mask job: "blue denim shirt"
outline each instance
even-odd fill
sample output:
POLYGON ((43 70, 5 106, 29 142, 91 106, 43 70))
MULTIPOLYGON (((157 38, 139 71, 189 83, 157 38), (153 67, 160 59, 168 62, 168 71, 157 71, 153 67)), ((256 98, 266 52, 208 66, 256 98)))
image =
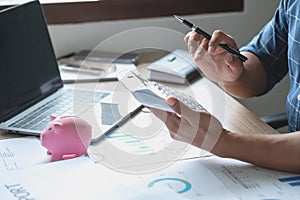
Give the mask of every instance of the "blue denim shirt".
POLYGON ((265 93, 267 92, 286 75, 289 70, 290 78, 290 88, 286 102, 287 115, 289 124, 289 131, 292 132, 300 130, 300 91, 299 87, 300 81, 300 1, 294 0, 281 0, 280 4, 275 13, 272 19, 260 32, 257 36, 255 36, 249 44, 241 49, 241 51, 249 51, 256 55, 262 62, 265 68, 267 75, 267 87, 265 93))

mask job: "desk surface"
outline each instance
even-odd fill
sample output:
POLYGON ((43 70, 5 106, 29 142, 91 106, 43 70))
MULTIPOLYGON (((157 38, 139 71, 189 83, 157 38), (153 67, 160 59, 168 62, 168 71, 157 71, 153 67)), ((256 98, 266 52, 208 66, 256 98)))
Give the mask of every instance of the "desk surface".
MULTIPOLYGON (((215 84, 205 78, 201 77, 189 85, 188 86, 176 85, 167 85, 174 88, 179 89, 195 97, 207 110, 218 118, 222 123, 225 128, 233 132, 239 133, 252 134, 277 134, 278 132, 263 122, 253 113, 246 108, 236 100, 232 97, 226 93, 219 87, 215 84)), ((146 53, 142 53, 140 57, 140 62, 138 65, 140 72, 145 75, 147 72, 146 66, 153 61, 165 54, 161 53, 154 53, 148 52, 146 53)), ((0 132, 0 139, 13 138, 17 137, 21 137, 24 135, 13 134, 4 132, 0 132)), ((113 87, 117 83, 115 82, 100 83, 106 85, 103 87, 109 88, 113 87)), ((92 83, 85 83, 81 85, 88 87, 92 83)))

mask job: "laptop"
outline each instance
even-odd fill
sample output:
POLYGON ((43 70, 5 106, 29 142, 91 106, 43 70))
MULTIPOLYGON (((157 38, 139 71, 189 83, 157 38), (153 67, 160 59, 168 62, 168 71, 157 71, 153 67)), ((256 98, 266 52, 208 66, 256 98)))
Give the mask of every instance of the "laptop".
POLYGON ((128 105, 125 94, 114 89, 114 92, 102 90, 87 90, 69 89, 64 87, 59 71, 57 62, 42 9, 39 1, 34 1, 19 5, 0 11, 0 89, 1 93, 0 104, 0 130, 15 133, 38 136, 50 121, 50 114, 57 117, 64 116, 78 116, 88 121, 92 126, 93 133, 92 139, 96 139, 111 130, 132 113, 140 108, 140 104, 137 103, 128 105))

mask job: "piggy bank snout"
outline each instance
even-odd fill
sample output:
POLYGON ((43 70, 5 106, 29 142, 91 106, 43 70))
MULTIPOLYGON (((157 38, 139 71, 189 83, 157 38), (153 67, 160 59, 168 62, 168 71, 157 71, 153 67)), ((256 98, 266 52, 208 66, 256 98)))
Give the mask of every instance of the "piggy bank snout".
POLYGON ((40 135, 40 139, 41 143, 43 146, 47 146, 48 142, 49 144, 49 139, 48 135, 46 131, 43 131, 40 135))

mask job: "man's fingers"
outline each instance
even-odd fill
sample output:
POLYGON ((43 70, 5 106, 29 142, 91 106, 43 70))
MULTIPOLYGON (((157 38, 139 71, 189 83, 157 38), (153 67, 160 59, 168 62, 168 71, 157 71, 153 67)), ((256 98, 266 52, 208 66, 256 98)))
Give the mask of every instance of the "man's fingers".
POLYGON ((238 50, 238 48, 234 40, 231 36, 228 35, 224 32, 220 30, 217 30, 213 32, 212 37, 209 42, 209 47, 208 49, 210 54, 215 55, 221 53, 227 50, 222 49, 224 48, 219 47, 219 44, 226 44, 232 48, 238 50))
POLYGON ((167 116, 167 112, 165 111, 154 108, 149 107, 149 110, 159 119, 164 122, 166 121, 167 116))
POLYGON ((175 133, 177 133, 179 129, 181 122, 181 118, 175 113, 167 113, 167 116, 165 124, 170 132, 175 133))
POLYGON ((160 110, 153 108, 149 108, 154 115, 164 123, 170 132, 171 133, 177 133, 179 129, 181 123, 181 119, 176 113, 172 113, 161 110, 160 110))
POLYGON ((198 122, 200 119, 200 115, 197 111, 193 110, 185 104, 174 97, 168 97, 166 100, 167 104, 178 114, 182 116, 191 126, 194 126, 194 123, 198 122))
POLYGON ((203 57, 203 55, 204 57, 206 53, 208 48, 208 42, 210 42, 206 39, 203 39, 198 47, 198 48, 195 52, 193 56, 194 61, 196 62, 200 62, 203 57))
POLYGON ((197 49, 201 41, 202 38, 203 40, 203 37, 202 37, 198 34, 196 32, 192 31, 189 35, 187 39, 187 43, 186 41, 187 44, 189 53, 191 53, 193 55, 197 49))
POLYGON ((193 31, 189 32, 185 35, 184 40, 185 44, 188 45, 188 41, 190 36, 192 32, 193 31))

